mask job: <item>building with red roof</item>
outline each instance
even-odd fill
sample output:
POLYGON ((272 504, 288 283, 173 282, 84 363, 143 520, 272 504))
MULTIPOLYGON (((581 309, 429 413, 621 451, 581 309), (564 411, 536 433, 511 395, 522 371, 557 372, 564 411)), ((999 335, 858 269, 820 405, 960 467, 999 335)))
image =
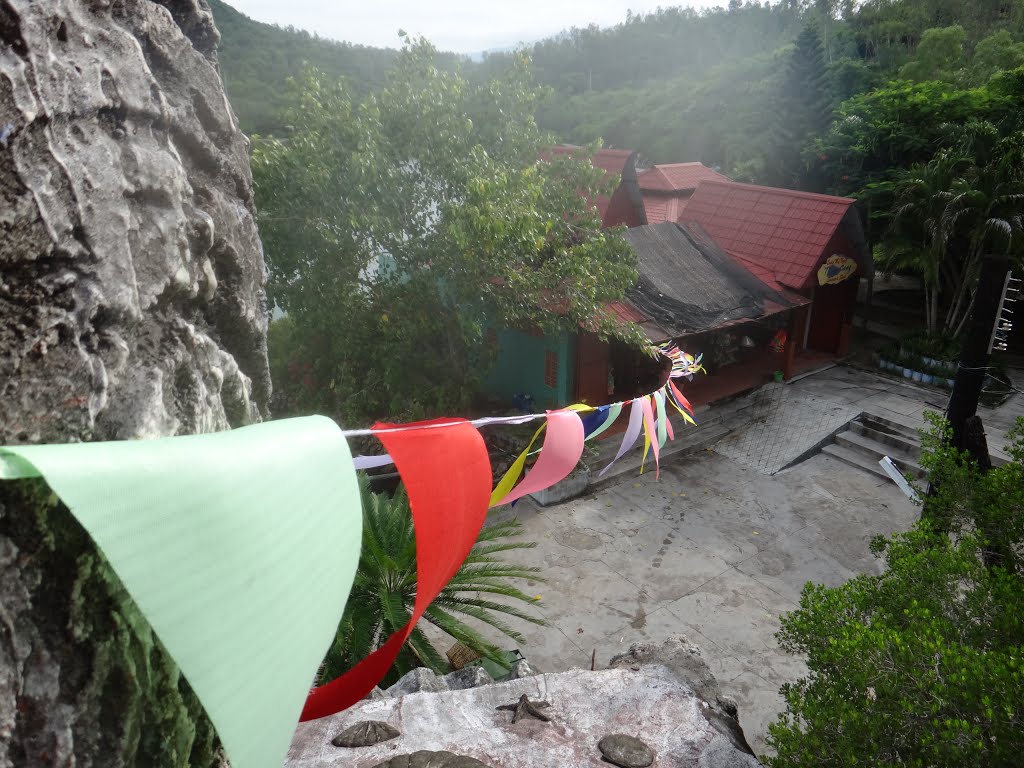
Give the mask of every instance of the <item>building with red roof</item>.
POLYGON ((691 196, 699 184, 704 181, 728 181, 727 177, 697 162, 679 163, 655 165, 638 173, 637 180, 643 202, 647 223, 655 224, 667 221, 678 222, 691 196))
MULTIPOLYGON (((873 275, 873 265, 853 199, 732 182, 698 162, 660 165, 636 172, 636 153, 628 150, 600 150, 591 161, 618 183, 612 196, 594 200, 605 226, 627 225, 624 237, 638 256, 639 280, 622 299, 606 307, 621 323, 635 323, 652 342, 672 340, 690 353, 702 353, 708 375, 686 383, 687 396, 696 404, 710 403, 756 387, 775 376, 785 378, 846 353, 851 339, 859 278, 873 275)), ((654 387, 661 373, 657 363, 618 342, 605 343, 583 328, 576 332, 547 336, 511 329, 499 329, 493 338, 499 352, 487 386, 492 395, 517 400, 527 396, 538 405, 553 407, 573 401, 597 403, 626 399, 654 387)), ((555 147, 557 155, 578 151, 577 147, 555 147)))
POLYGON ((873 275, 871 255, 853 199, 724 181, 701 181, 689 200, 681 221, 696 223, 730 255, 770 285, 788 288, 812 300, 805 322, 802 346, 824 352, 844 354, 848 349, 852 328, 859 278, 873 275))
MULTIPOLYGON (((637 154, 634 150, 620 149, 600 149, 590 158, 593 166, 604 171, 606 180, 610 178, 617 181, 617 185, 611 197, 599 196, 594 202, 597 208, 604 227, 623 225, 629 227, 639 226, 646 223, 643 202, 637 182, 637 154)), ((553 154, 565 155, 580 151, 580 147, 572 145, 561 145, 553 148, 553 154)))

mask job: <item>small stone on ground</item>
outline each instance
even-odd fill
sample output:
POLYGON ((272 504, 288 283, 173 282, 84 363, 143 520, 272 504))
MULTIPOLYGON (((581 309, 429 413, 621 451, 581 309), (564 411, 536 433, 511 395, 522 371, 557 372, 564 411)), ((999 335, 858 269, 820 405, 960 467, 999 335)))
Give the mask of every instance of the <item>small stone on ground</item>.
POLYGON ((363 721, 347 728, 332 740, 332 744, 338 747, 355 748, 369 746, 398 737, 400 733, 396 728, 385 722, 379 721, 363 721))
POLYGON ((653 763, 655 756, 654 751, 640 739, 625 734, 614 734, 603 737, 598 744, 599 749, 606 760, 623 768, 646 768, 653 763))

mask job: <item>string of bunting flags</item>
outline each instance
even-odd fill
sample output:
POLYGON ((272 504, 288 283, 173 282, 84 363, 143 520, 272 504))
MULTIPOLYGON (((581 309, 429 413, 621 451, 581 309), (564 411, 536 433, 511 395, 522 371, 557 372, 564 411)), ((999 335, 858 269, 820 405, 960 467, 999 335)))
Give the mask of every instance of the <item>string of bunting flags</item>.
MULTIPOLYGON (((619 451, 609 464, 600 471, 599 476, 606 474, 614 464, 634 446, 642 431, 644 435, 644 449, 641 472, 651 450, 659 470, 660 449, 674 436, 665 405, 670 403, 687 423, 695 424, 693 408, 672 379, 691 378, 703 370, 701 353, 695 356, 683 352, 676 344, 666 343, 651 348, 652 353, 672 362, 667 382, 658 390, 633 399, 595 407, 584 404, 574 404, 554 411, 503 417, 484 417, 468 422, 477 428, 498 425, 518 425, 545 419, 527 446, 495 488, 490 506, 499 506, 520 498, 523 494, 510 498, 509 491, 524 470, 526 461, 540 435, 549 430, 540 454, 560 452, 566 458, 555 466, 550 458, 542 464, 540 458, 530 475, 538 475, 530 486, 548 483, 526 493, 536 492, 564 478, 578 462, 583 447, 564 475, 559 476, 548 468, 564 468, 573 454, 575 430, 565 425, 572 423, 572 417, 563 415, 566 411, 586 415, 581 417, 585 441, 596 439, 613 425, 628 405, 630 417, 619 451), (552 430, 552 418, 558 426, 552 430)), ((388 453, 380 455, 360 455, 353 458, 357 471, 378 468, 394 463, 388 453)), ((343 430, 345 437, 380 435, 381 429, 343 430)), ((442 427, 446 424, 428 426, 421 423, 396 426, 392 430, 405 430, 442 427)))
POLYGON ((701 356, 692 357, 671 344, 655 350, 672 361, 668 382, 651 394, 604 406, 575 405, 538 414, 471 420, 448 418, 403 425, 378 423, 365 430, 341 431, 332 420, 319 416, 278 420, 217 433, 146 440, 0 447, 0 481, 43 479, 87 531, 200 700, 235 768, 278 768, 285 757, 296 723, 340 712, 363 699, 385 675, 420 617, 456 572, 475 543, 490 507, 506 504, 555 484, 570 473, 582 455, 584 441, 603 435, 629 407, 629 420, 616 456, 603 474, 644 435, 644 463, 652 453, 657 468, 665 441, 674 437, 667 410, 674 407, 688 423, 694 423, 693 409, 675 382, 702 371, 701 356), (417 545, 417 593, 410 622, 369 656, 339 678, 310 691, 310 684, 336 633, 354 580, 362 538, 362 510, 355 469, 395 464, 410 500, 417 545), (544 420, 525 449, 493 489, 490 459, 479 428, 486 425, 527 423, 544 420), (374 434, 383 444, 386 456, 352 458, 345 437, 374 434), (529 455, 543 434, 542 448, 524 478, 529 455))

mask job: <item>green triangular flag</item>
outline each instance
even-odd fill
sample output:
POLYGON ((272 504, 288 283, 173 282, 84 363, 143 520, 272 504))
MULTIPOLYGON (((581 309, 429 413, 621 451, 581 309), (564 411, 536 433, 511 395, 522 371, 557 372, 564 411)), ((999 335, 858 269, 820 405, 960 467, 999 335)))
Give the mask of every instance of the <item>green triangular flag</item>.
POLYGON ((352 584, 360 550, 362 518, 360 498, 348 446, 338 427, 326 417, 310 417, 270 422, 221 433, 150 440, 0 448, 0 480, 41 475, 91 535, 195 691, 216 728, 234 768, 280 768, 314 675, 334 636, 352 584))

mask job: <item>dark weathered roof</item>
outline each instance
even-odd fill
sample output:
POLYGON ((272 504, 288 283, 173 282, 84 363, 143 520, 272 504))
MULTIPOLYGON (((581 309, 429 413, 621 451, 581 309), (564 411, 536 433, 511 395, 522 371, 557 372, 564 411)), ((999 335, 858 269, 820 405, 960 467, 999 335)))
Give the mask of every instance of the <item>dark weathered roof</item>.
POLYGON ((672 221, 659 224, 636 227, 622 233, 637 254, 640 277, 637 285, 627 293, 628 303, 648 319, 640 325, 652 341, 660 341, 756 318, 795 306, 792 299, 773 289, 724 252, 698 225, 681 226, 672 221))

